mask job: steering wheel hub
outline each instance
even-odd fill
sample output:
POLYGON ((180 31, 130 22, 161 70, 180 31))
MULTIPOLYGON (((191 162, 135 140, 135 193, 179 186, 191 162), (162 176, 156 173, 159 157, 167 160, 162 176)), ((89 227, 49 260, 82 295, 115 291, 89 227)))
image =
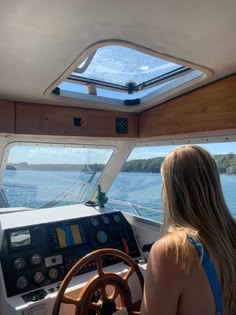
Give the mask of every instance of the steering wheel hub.
POLYGON ((101 315, 111 315, 116 312, 117 308, 116 309, 116 304, 114 300, 115 299, 109 299, 109 298, 105 300, 102 305, 101 310, 101 315))

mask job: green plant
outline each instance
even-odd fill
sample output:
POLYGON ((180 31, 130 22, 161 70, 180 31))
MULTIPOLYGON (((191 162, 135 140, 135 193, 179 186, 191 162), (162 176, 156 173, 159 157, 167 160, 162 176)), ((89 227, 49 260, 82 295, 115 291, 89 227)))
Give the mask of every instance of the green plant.
POLYGON ((104 208, 105 203, 109 200, 108 199, 106 196, 106 193, 102 191, 101 185, 99 183, 98 188, 98 192, 96 197, 97 203, 100 208, 104 208))

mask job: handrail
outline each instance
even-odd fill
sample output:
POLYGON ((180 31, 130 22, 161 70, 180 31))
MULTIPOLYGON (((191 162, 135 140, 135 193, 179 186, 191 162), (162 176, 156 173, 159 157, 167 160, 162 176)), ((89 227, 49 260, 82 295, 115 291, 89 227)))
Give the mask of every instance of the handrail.
POLYGON ((138 216, 142 216, 142 215, 139 210, 139 208, 146 210, 151 211, 158 213, 164 213, 164 211, 162 210, 155 209, 144 206, 139 205, 131 203, 132 202, 121 201, 117 200, 109 199, 108 203, 111 204, 109 203, 120 205, 128 206, 132 208, 138 216))

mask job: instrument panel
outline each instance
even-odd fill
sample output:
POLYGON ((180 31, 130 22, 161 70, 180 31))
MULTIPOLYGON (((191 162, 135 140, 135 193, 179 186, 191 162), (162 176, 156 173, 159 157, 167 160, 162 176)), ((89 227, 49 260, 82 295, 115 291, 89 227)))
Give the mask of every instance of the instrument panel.
MULTIPOLYGON (((111 213, 102 214, 63 221, 23 227, 14 229, 9 229, 4 231, 3 240, 0 257, 4 277, 5 285, 8 297, 38 289, 55 282, 61 281, 70 269, 78 260, 94 250, 102 248, 113 248, 121 250, 127 253, 134 258, 140 256, 139 248, 135 239, 130 225, 121 212, 116 211, 111 213)), ((103 266, 113 265, 121 260, 116 257, 104 256, 103 262, 103 266)), ((80 274, 96 269, 96 263, 92 261, 77 273, 80 274)))

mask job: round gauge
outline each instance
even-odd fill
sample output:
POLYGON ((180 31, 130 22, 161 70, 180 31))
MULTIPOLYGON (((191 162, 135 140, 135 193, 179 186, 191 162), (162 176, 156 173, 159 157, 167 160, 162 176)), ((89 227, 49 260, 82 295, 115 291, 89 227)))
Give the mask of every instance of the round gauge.
POLYGON ((99 231, 98 231, 97 235, 97 239, 100 243, 105 244, 107 242, 108 238, 108 236, 106 232, 102 230, 101 230, 99 231))
POLYGON ((105 215, 102 217, 102 221, 106 224, 109 224, 111 221, 109 216, 105 215))
POLYGON ((16 258, 14 262, 14 268, 17 270, 21 270, 25 267, 26 263, 24 259, 20 257, 18 258, 16 258))
POLYGON ((121 220, 121 218, 119 214, 114 214, 113 216, 113 220, 117 223, 119 223, 121 220))
POLYGON ((45 277, 43 273, 41 272, 36 272, 34 275, 33 279, 36 284, 40 284, 44 281, 45 277))
POLYGON ((90 220, 91 224, 95 227, 97 227, 99 224, 99 222, 97 218, 95 217, 91 217, 90 220))
POLYGON ((27 281, 26 277, 22 276, 18 278, 16 284, 16 285, 18 289, 24 289, 26 288, 28 284, 28 279, 27 281))
POLYGON ((31 258, 31 263, 34 265, 38 265, 42 262, 42 258, 41 255, 37 254, 34 254, 31 258))
POLYGON ((48 277, 52 280, 53 280, 57 279, 58 275, 58 270, 55 268, 51 268, 53 269, 50 269, 48 273, 48 277))

